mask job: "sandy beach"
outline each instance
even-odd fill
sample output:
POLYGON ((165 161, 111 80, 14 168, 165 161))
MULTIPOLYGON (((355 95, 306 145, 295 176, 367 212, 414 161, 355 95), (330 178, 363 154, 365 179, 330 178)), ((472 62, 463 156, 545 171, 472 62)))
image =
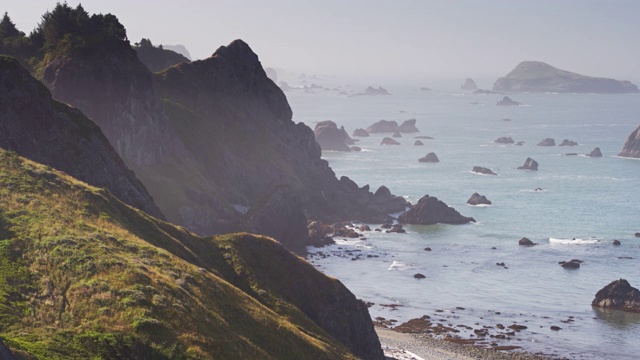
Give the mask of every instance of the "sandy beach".
POLYGON ((504 352, 492 350, 466 345, 457 344, 443 340, 434 339, 428 336, 424 335, 403 334, 392 330, 375 328, 378 335, 387 359, 392 360, 470 360, 474 359, 519 360, 540 360, 548 358, 530 354, 518 352, 504 352))

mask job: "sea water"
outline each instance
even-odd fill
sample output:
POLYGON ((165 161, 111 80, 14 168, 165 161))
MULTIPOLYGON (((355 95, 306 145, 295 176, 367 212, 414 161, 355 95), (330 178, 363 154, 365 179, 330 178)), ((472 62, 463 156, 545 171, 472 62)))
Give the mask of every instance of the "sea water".
MULTIPOLYGON (((391 134, 373 134, 356 142, 362 152, 322 152, 337 176, 347 176, 361 185, 369 184, 373 191, 382 184, 413 203, 426 194, 437 197, 466 216, 475 217, 476 224, 458 225, 405 226, 406 234, 365 231, 365 240, 336 239, 337 244, 320 249, 310 248, 310 261, 321 271, 342 281, 357 297, 372 303, 370 315, 402 322, 425 315, 444 325, 464 325, 476 329, 489 326, 492 334, 499 333, 494 325, 522 324, 528 327, 500 345, 521 345, 524 350, 577 359, 631 359, 640 357, 640 314, 600 311, 590 306, 596 292, 612 281, 623 278, 640 289, 640 239, 633 236, 640 231, 640 161, 617 157, 628 134, 640 124, 640 94, 605 95, 599 94, 523 94, 510 96, 524 106, 496 107, 501 95, 473 95, 455 91, 419 91, 417 87, 398 87, 388 96, 338 96, 331 92, 312 94, 294 91, 286 93, 297 121, 314 127, 316 121, 333 120, 350 134, 357 128, 365 128, 381 119, 403 121, 415 117, 419 133, 401 135, 399 146, 381 146, 380 139, 391 134), (535 144, 550 136, 558 144, 565 138, 580 143, 573 147, 542 147, 535 144), (476 191, 494 203, 487 207, 470 207, 465 202, 476 191), (494 140, 505 135, 526 143, 522 146, 496 144, 494 140), (578 270, 566 270, 557 263, 574 259, 585 261, 578 270), (539 171, 519 170, 528 156, 539 162, 539 171), (471 173, 472 166, 488 167, 499 175, 494 176, 471 173), (419 158, 434 151, 440 159, 439 163, 418 163, 419 158), (518 246, 518 240, 525 236, 539 245, 531 247, 518 246), (584 157, 597 146, 602 150, 603 158, 584 157), (430 136, 434 139, 420 139, 425 146, 414 146, 415 136, 430 136), (425 275, 426 279, 413 279, 416 272, 425 275), (613 239, 621 240, 622 246, 612 246, 613 239), (551 331, 550 326, 559 326, 561 331, 551 331)), ((473 332, 460 328, 462 337, 473 337, 473 332)), ((371 224, 372 230, 381 224, 371 224)))

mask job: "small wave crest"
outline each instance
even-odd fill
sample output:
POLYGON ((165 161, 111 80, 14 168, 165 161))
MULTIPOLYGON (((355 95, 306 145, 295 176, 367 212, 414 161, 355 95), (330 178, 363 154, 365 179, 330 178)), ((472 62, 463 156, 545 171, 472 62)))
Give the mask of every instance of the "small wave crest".
POLYGON ((584 239, 578 238, 554 238, 552 237, 548 239, 551 244, 575 245, 591 244, 595 244, 600 242, 600 240, 592 237, 584 239))
POLYGON ((401 270, 407 268, 408 266, 407 264, 397 261, 393 261, 391 265, 389 266, 388 270, 401 270))

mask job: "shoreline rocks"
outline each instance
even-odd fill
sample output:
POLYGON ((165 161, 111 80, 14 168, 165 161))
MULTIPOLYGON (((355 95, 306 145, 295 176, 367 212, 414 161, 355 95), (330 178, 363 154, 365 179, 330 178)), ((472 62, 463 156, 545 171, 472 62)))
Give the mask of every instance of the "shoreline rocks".
POLYGON ((559 145, 560 146, 575 146, 580 145, 576 142, 568 139, 564 139, 559 145))
POLYGON ((619 279, 612 282, 597 292, 592 302, 592 306, 606 309, 610 309, 636 313, 640 313, 640 290, 631 286, 627 280, 623 279, 619 279))
POLYGON ((640 125, 635 130, 630 133, 625 142, 621 151, 617 156, 636 158, 640 158, 640 125))
POLYGON ((516 142, 510 137, 501 137, 493 141, 496 143, 501 144, 512 144, 516 142))
POLYGON ((439 160, 436 154, 432 152, 417 160, 420 162, 435 163, 439 162, 439 160))
POLYGON ((517 168, 527 170, 537 171, 538 169, 538 162, 529 157, 525 160, 525 163, 521 166, 517 168))

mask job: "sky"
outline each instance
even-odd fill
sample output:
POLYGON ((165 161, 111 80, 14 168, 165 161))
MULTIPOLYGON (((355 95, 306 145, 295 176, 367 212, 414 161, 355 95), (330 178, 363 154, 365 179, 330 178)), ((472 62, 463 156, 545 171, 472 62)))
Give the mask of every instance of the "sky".
MULTIPOLYGON (((219 47, 239 38, 247 42, 258 55, 263 65, 296 73, 379 80, 434 79, 495 79, 508 73, 521 61, 530 60, 542 61, 558 68, 591 76, 609 77, 624 80, 640 80, 640 0, 457 0, 268 0, 193 0, 189 1, 145 0, 83 0, 81 5, 90 13, 113 13, 126 28, 131 43, 147 37, 155 44, 183 44, 195 59, 207 58, 219 47)), ((29 33, 40 20, 41 15, 55 6, 56 0, 7 0, 0 4, 0 11, 7 11, 20 30, 29 33)), ((79 1, 67 0, 68 5, 75 7, 79 1)))

